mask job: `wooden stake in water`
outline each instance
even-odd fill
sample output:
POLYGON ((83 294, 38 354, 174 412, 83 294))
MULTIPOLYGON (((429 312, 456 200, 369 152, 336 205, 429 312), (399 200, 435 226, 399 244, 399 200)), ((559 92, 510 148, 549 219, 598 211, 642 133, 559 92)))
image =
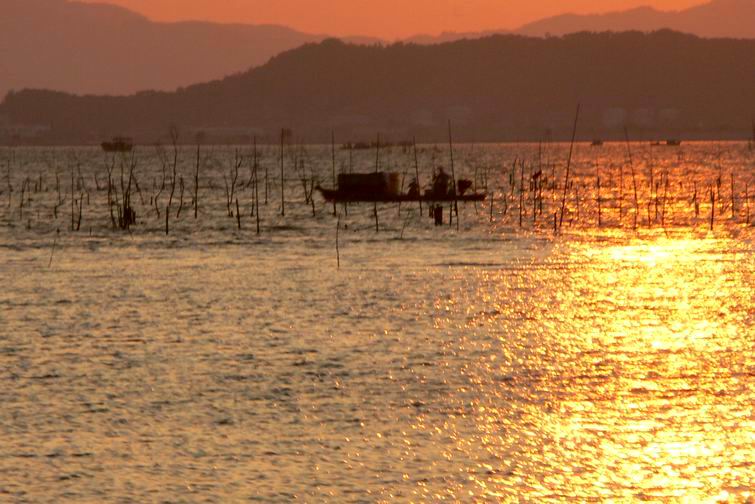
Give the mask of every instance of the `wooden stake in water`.
POLYGON ((200 145, 197 145, 196 161, 194 183, 194 218, 197 219, 198 213, 198 198, 199 180, 200 158, 200 145))
POLYGON ((336 238, 336 242, 337 264, 337 268, 340 269, 340 252, 339 239, 340 227, 341 217, 339 213, 337 221, 336 238))
POLYGON ((259 235, 260 233, 260 222, 259 199, 259 188, 258 190, 259 183, 257 153, 257 148, 256 135, 253 140, 254 146, 253 146, 254 180, 255 206, 256 228, 256 234, 259 235))
POLYGON ((597 196, 596 201, 597 199, 598 213, 598 227, 602 227, 602 208, 601 185, 601 180, 600 176, 599 165, 596 169, 596 176, 597 196))
POLYGON ((493 221, 493 208, 494 202, 495 192, 493 189, 490 193, 490 199, 489 214, 490 223, 494 222, 493 221))
MULTIPOLYGON (((375 173, 379 173, 380 155, 380 135, 378 132, 376 143, 376 156, 375 169, 375 173)), ((374 218, 375 224, 375 229, 376 233, 379 232, 379 224, 378 215, 377 202, 374 202, 373 209, 374 218)))
MULTIPOLYGON (((74 206, 75 205, 74 196, 74 189, 75 191, 74 182, 74 171, 72 166, 71 169, 71 231, 75 230, 74 206)), ((23 205, 23 194, 22 192, 21 201, 21 205, 23 205)))
POLYGON ((713 230, 714 226, 715 210, 715 194, 713 189, 711 186, 710 191, 710 202, 711 206, 710 215, 710 230, 713 230))
POLYGON ((281 215, 285 217, 285 197, 284 174, 284 140, 285 130, 283 129, 281 130, 280 145, 280 179, 281 201, 281 215))
POLYGON ((578 104, 575 116, 570 146, 569 156, 568 156, 565 179, 563 195, 561 206, 559 223, 559 227, 563 226, 563 222, 566 205, 566 201, 569 181, 571 163, 577 127, 581 104, 578 104))
POLYGON ((48 264, 48 269, 51 268, 52 263, 55 250, 59 233, 59 229, 57 229, 56 232, 56 236, 53 243, 52 247, 51 254, 48 264))
POLYGON ((730 183, 730 187, 731 207, 731 216, 732 220, 735 219, 735 188, 734 173, 732 168, 730 183))
MULTIPOLYGON (((420 197, 421 195, 421 187, 418 165, 418 158, 416 141, 416 137, 413 137, 413 151, 414 155, 415 175, 415 179, 417 187, 420 192, 420 197)), ((423 213, 421 197, 419 199, 419 204, 420 216, 423 213)))
POLYGON ((623 222, 624 198, 624 167, 623 162, 620 166, 620 174, 619 207, 619 212, 620 222, 623 222))
POLYGON ((523 226, 524 201, 524 171, 525 165, 523 159, 520 164, 520 173, 519 196, 519 227, 522 228, 523 226))
POLYGON ((457 186, 455 174, 453 146, 451 125, 451 121, 449 119, 448 123, 449 143, 450 155, 451 171, 453 188, 454 202, 454 210, 456 214, 456 224, 457 232, 459 229, 458 201, 456 198, 457 194, 457 186))
POLYGON ((637 223, 639 211, 638 191, 637 186, 636 175, 634 167, 630 141, 629 140, 628 131, 626 127, 624 127, 624 131, 631 172, 633 184, 634 198, 635 210, 633 220, 633 229, 637 229, 637 223))
MULTIPOLYGON (((336 189, 336 183, 337 185, 336 176, 336 166, 335 143, 334 132, 332 129, 331 133, 331 137, 332 171, 332 180, 333 188, 336 189)), ((333 204, 333 216, 336 216, 336 203, 334 199, 333 204)))
POLYGON ((698 200, 697 182, 695 180, 693 183, 694 190, 693 195, 693 201, 695 212, 695 218, 699 217, 699 208, 700 206, 698 200))

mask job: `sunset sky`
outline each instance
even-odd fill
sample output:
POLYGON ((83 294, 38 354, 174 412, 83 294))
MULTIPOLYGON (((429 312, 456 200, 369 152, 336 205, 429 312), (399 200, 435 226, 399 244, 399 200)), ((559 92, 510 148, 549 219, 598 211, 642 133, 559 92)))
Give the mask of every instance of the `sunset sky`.
POLYGON ((120 5, 141 13, 154 20, 167 21, 191 19, 258 24, 267 23, 286 25, 307 32, 342 36, 363 35, 385 38, 399 38, 421 33, 436 34, 443 31, 472 31, 513 28, 541 18, 567 12, 582 13, 600 13, 649 5, 661 10, 679 10, 706 2, 703 0, 435 0, 85 0, 91 3, 110 3, 120 5))

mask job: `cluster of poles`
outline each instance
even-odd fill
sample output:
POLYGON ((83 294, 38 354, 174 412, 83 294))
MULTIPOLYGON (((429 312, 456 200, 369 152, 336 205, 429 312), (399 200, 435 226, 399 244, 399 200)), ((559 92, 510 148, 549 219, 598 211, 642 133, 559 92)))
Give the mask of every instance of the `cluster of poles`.
MULTIPOLYGON (((57 164, 32 176, 18 164, 15 152, 10 151, 5 160, 5 184, 0 184, 0 198, 5 199, 5 221, 21 221, 28 228, 49 218, 58 226, 64 217, 70 232, 81 232, 83 224, 129 232, 142 223, 157 223, 167 236, 177 223, 190 219, 197 221, 217 211, 218 201, 222 201, 223 211, 239 231, 248 226, 258 235, 263 231, 263 208, 278 207, 274 212, 284 219, 291 204, 306 205, 317 218, 316 187, 329 178, 334 187, 339 169, 334 134, 331 138, 329 170, 314 160, 306 146, 293 144, 291 132, 282 129, 279 146, 258 147, 256 137, 247 145, 218 153, 211 147, 196 146, 193 150, 179 146, 178 132, 171 129, 170 144, 155 147, 156 163, 151 163, 148 170, 140 167, 140 157, 133 153, 106 154, 100 169, 84 170, 79 160, 62 169, 57 164), (13 176, 16 171, 24 176, 19 180, 13 176)), ((567 225, 630 227, 679 225, 685 216, 687 223, 704 219, 711 230, 721 217, 751 225, 749 181, 753 174, 738 174, 733 167, 726 174, 722 164, 707 171, 716 178, 704 181, 647 163, 641 171, 636 165, 631 143, 626 133, 626 160, 617 167, 607 167, 595 162, 591 168, 573 166, 578 109, 566 164, 546 160, 546 145, 540 144, 534 159, 515 158, 509 165, 486 166, 473 162, 466 163, 475 191, 485 191, 488 196, 486 203, 473 203, 476 216, 488 214, 490 223, 507 221, 520 227, 551 228, 558 233, 567 225)), ((402 147, 405 157, 401 186, 412 176, 420 183, 420 164, 417 143, 402 147)), ((349 215, 349 204, 332 204, 332 213, 337 218, 336 233, 340 233, 342 220, 349 215)), ((449 123, 448 159, 454 184, 458 176, 449 123)), ((341 161, 340 171, 354 171, 354 151, 348 143, 348 162, 341 161)), ((459 202, 452 202, 449 223, 459 225, 459 202)), ((370 203, 376 231, 380 231, 378 203, 370 203)), ((374 170, 381 168, 381 149, 378 135, 374 170)), ((437 146, 432 146, 433 159, 445 157, 437 146)), ((397 204, 399 218, 411 204, 397 204)), ((425 214, 421 201, 417 202, 421 216, 425 214)), ((402 235, 409 219, 403 220, 402 235)))

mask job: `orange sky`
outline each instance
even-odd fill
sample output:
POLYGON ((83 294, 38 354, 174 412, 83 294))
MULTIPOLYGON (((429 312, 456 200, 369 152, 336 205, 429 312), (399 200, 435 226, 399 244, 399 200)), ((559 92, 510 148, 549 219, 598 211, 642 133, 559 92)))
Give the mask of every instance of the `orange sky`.
POLYGON ((564 12, 595 13, 626 9, 642 5, 650 5, 662 10, 677 10, 706 2, 704 0, 439 0, 84 0, 90 2, 103 2, 117 4, 142 13, 152 19, 165 21, 195 19, 229 22, 281 24, 312 33, 325 33, 335 35, 366 35, 387 38, 398 38, 420 33, 436 34, 443 31, 476 31, 488 29, 515 28, 530 21, 564 12))

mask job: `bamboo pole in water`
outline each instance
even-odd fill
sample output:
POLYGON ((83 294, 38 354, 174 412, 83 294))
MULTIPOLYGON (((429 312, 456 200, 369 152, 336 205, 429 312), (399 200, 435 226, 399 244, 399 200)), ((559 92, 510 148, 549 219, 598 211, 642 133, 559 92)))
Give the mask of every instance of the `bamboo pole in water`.
POLYGON ((730 194, 731 202, 730 200, 731 206, 731 217, 733 221, 735 218, 735 186, 734 173, 733 169, 732 169, 730 177, 731 177, 730 182, 730 190, 731 188, 730 194))
POLYGON ((619 201, 619 212, 620 222, 623 222, 624 206, 624 167, 623 162, 620 166, 620 178, 619 201))
POLYGON ((663 196, 661 214, 661 224, 665 229, 665 224, 666 208, 668 196, 669 180, 669 174, 666 170, 665 175, 664 189, 663 196))
POLYGON ((201 155, 201 148, 199 144, 197 146, 196 160, 194 180, 194 217, 196 221, 198 214, 198 199, 199 179, 199 175, 201 155))
POLYGON ((491 224, 493 221, 493 209, 495 193, 495 192, 494 188, 490 193, 489 218, 491 224))
MULTIPOLYGON (((335 145, 335 141, 334 132, 332 129, 331 134, 331 146, 332 168, 332 184, 333 189, 337 189, 336 174, 336 162, 335 145)), ((336 216, 336 203, 334 199, 333 204, 333 216, 336 216)))
MULTIPOLYGON (((74 194, 75 192, 74 171, 72 165, 71 170, 71 231, 75 231, 75 218, 74 214, 75 206, 75 198, 74 194)), ((21 206, 23 206, 24 195, 23 191, 24 187, 22 184, 21 202, 21 206)))
POLYGON ((566 202, 572 157, 577 127, 581 104, 578 104, 575 116, 570 146, 569 156, 568 156, 565 179, 563 195, 561 206, 559 222, 559 229, 563 224, 564 214, 565 212, 566 202))
POLYGON ((522 228, 523 226, 524 201, 524 171, 525 167, 524 160, 520 161, 520 173, 519 196, 519 227, 522 228))
POLYGON ((259 183, 258 168, 257 147, 256 136, 254 136, 253 143, 253 158, 254 180, 254 189, 255 207, 256 229, 256 234, 259 235, 260 233, 260 222, 259 199, 259 188, 258 190, 259 183))
POLYGON ((710 230, 713 230, 714 226, 715 210, 715 194, 713 189, 711 186, 710 191, 710 201, 711 205, 710 214, 710 230))
POLYGON ((699 207, 698 196, 697 185, 697 181, 693 181, 693 202, 695 213, 695 218, 699 217, 699 207))
POLYGON ((637 229, 637 222, 639 211, 639 206, 638 193, 635 169, 633 164, 633 160, 630 141, 629 140, 628 130, 625 125, 624 130, 626 143, 630 166, 631 173, 632 177, 635 209, 633 220, 633 229, 637 229))
MULTIPOLYGON (((419 173, 417 148, 416 141, 416 137, 413 137, 413 148, 414 158, 415 172, 415 176, 417 187, 420 192, 420 197, 421 195, 421 186, 419 173)), ((421 197, 418 201, 419 205, 420 214, 421 216, 423 212, 422 203, 421 197)))
MULTIPOLYGON (((457 232, 459 229, 458 199, 456 199, 457 193, 457 184, 455 175, 454 158, 452 135, 451 125, 451 121, 449 119, 448 124, 449 144, 450 154, 451 170, 453 189, 452 187, 454 198, 454 205, 453 209, 456 214, 456 224, 457 232)), ((450 211, 450 216, 452 213, 450 211)))
POLYGON ((284 173, 284 129, 281 129, 280 142, 280 178, 281 200, 281 215, 285 217, 285 196, 284 173))
MULTIPOLYGON (((380 135, 378 132, 376 143, 376 154, 375 169, 375 173, 379 173, 380 155, 380 135)), ((378 213, 377 202, 374 202, 373 209, 374 218, 375 224, 375 229, 376 233, 379 232, 379 222, 378 213)))
POLYGON ((341 217, 339 213, 337 221, 336 238, 336 244, 337 264, 337 268, 340 269, 340 252, 339 239, 340 229, 341 217))
POLYGON ((597 199, 598 215, 598 227, 602 227, 602 208, 601 185, 601 180, 599 166, 596 166, 596 178, 597 194, 596 201, 597 199))

